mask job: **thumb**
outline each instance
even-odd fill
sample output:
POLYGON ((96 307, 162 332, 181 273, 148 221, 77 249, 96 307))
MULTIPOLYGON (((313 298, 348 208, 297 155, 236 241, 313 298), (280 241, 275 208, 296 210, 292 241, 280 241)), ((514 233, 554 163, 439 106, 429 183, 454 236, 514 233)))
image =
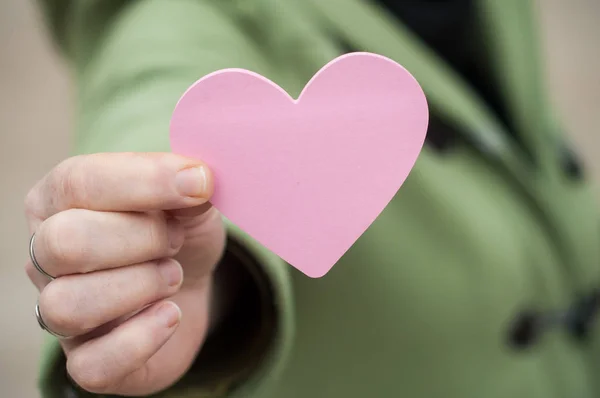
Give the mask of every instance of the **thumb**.
POLYGON ((170 212, 170 215, 177 219, 183 227, 185 239, 183 245, 175 258, 182 266, 184 271, 184 280, 183 289, 196 286, 201 282, 205 282, 207 278, 211 276, 225 249, 226 235, 224 224, 220 214, 215 208, 207 204, 192 208, 179 210, 170 212))

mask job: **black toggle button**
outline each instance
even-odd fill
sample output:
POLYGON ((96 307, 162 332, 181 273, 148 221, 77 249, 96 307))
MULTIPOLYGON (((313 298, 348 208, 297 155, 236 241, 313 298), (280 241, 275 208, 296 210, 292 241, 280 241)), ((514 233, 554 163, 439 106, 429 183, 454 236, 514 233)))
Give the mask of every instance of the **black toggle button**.
POLYGON ((457 144, 460 142, 459 135, 455 128, 434 114, 430 114, 430 117, 427 134, 425 140, 425 144, 433 149, 440 154, 445 154, 456 148, 457 144))
POLYGON ((540 314, 533 312, 523 312, 516 318, 509 331, 509 342, 512 347, 519 349, 524 349, 535 343, 541 336, 543 332, 543 323, 540 314))
POLYGON ((566 146, 562 146, 560 152, 560 158, 561 166, 566 175, 570 178, 574 180, 581 180, 584 176, 584 169, 582 165, 575 152, 571 148, 566 146))
POLYGON ((569 313, 567 327, 574 337, 580 340, 584 340, 588 337, 590 329, 600 309, 600 291, 595 291, 581 300, 569 313))
POLYGON ((550 311, 544 312, 525 311, 520 313, 511 325, 509 331, 508 337, 510 345, 514 348, 519 349, 525 349, 537 342, 545 331, 559 327, 566 328, 571 335, 577 339, 582 341, 587 338, 593 325, 600 313, 600 288, 585 296, 566 310, 555 312, 550 311))

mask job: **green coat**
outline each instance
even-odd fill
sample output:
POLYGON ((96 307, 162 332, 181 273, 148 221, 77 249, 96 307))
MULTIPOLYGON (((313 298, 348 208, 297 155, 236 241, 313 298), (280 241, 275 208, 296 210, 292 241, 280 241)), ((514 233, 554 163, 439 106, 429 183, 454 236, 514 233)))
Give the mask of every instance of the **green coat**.
MULTIPOLYGON (((233 350, 218 339, 208 342, 188 375, 161 396, 178 398, 189 397, 300 398, 312 397, 587 398, 600 396, 600 352, 598 327, 590 323, 587 337, 579 338, 561 323, 549 328, 520 346, 511 341, 511 327, 529 311, 546 314, 567 310, 600 287, 599 227, 595 203, 587 183, 565 168, 564 136, 546 100, 529 2, 522 0, 480 0, 478 4, 485 38, 491 51, 492 75, 502 87, 512 124, 523 145, 518 146, 497 118, 457 74, 384 11, 362 0, 179 0, 109 1, 45 0, 50 27, 75 68, 79 105, 75 152, 126 151, 167 151, 169 118, 178 98, 193 81, 217 69, 234 67, 250 69, 268 77, 296 96, 315 71, 342 52, 341 42, 350 43, 355 49, 380 53, 401 63, 419 80, 428 97, 432 114, 459 132, 462 139, 452 151, 441 154, 426 146, 401 192, 325 278, 308 279, 231 226, 231 233, 255 259, 257 282, 264 289, 265 311, 274 313, 262 317, 270 333, 265 349, 255 350, 250 343, 233 350)), ((49 339, 44 351, 41 385, 44 397, 68 397, 63 355, 56 341, 49 339)))

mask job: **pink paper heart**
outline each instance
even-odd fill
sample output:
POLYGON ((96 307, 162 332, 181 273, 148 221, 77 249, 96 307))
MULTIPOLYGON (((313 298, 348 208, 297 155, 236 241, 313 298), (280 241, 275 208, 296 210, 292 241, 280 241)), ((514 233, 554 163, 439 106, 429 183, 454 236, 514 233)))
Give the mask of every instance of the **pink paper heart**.
POLYGON ((298 100, 294 100, 280 87, 266 78, 247 70, 229 69, 215 72, 199 80, 186 91, 175 108, 171 122, 170 135, 172 150, 176 153, 203 160, 215 174, 215 192, 211 202, 226 217, 267 248, 310 277, 322 277, 365 231, 390 201, 408 176, 422 148, 428 124, 427 100, 417 81, 402 66, 380 55, 365 53, 353 53, 339 57, 320 70, 306 86, 298 100))

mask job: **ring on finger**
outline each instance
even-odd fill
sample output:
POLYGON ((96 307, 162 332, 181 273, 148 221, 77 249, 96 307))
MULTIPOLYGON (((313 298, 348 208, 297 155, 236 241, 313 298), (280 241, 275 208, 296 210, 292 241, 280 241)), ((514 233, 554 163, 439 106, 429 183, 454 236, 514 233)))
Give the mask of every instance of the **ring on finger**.
POLYGON ((39 325, 41 329, 45 331, 51 335, 60 339, 69 339, 72 337, 70 336, 62 335, 62 334, 52 331, 47 325, 44 321, 41 315, 39 307, 39 303, 36 303, 35 310, 35 315, 39 325))
POLYGON ((40 265, 37 260, 35 255, 34 248, 34 244, 36 235, 37 234, 33 233, 30 240, 29 248, 29 252, 30 258, 36 270, 50 279, 54 281, 55 277, 46 272, 40 265))

